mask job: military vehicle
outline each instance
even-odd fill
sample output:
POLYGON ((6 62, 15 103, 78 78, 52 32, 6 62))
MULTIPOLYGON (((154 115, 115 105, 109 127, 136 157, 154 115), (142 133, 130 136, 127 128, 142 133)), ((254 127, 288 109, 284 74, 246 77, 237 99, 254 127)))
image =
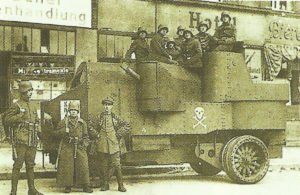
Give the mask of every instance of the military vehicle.
MULTIPOLYGON (((269 165, 269 159, 281 157, 282 153, 282 148, 285 142, 286 112, 286 104, 289 98, 288 84, 258 83, 252 82, 242 54, 230 52, 210 52, 203 60, 203 67, 184 67, 152 61, 147 61, 136 64, 130 64, 124 71, 120 66, 125 64, 100 62, 94 63, 83 63, 78 67, 71 84, 71 89, 65 93, 50 101, 42 103, 42 118, 47 112, 52 118, 54 125, 65 116, 66 102, 70 100, 79 100, 81 105, 81 117, 87 121, 91 121, 102 112, 101 100, 108 96, 114 97, 115 101, 114 112, 131 124, 132 130, 127 139, 126 146, 129 151, 124 155, 123 164, 131 165, 170 164, 189 163, 194 170, 201 175, 208 176, 216 175, 223 170, 233 180, 238 183, 251 184, 259 182, 266 175, 269 165)), ((55 150, 55 140, 46 137, 44 144, 45 150, 55 150)), ((50 135, 52 131, 44 124, 43 133, 50 135)))

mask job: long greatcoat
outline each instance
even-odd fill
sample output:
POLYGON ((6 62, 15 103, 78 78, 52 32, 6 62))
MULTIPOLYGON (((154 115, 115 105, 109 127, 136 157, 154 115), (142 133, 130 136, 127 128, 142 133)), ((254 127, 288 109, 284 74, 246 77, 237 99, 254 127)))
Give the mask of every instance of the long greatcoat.
POLYGON ((60 186, 73 186, 74 184, 78 185, 89 184, 89 170, 88 163, 87 148, 89 140, 88 137, 87 126, 85 122, 80 117, 75 120, 71 120, 68 116, 68 122, 64 119, 58 124, 57 131, 54 132, 55 136, 56 136, 62 140, 60 144, 60 149, 58 158, 57 183, 60 186), (74 158, 75 150, 74 143, 69 139, 77 136, 79 141, 77 149, 76 158, 74 158), (69 129, 69 133, 66 133, 66 125, 69 129))

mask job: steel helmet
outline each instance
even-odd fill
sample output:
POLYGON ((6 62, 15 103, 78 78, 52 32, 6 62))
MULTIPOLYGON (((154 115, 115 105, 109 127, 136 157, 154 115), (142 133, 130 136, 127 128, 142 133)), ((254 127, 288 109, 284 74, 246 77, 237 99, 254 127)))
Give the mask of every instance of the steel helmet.
POLYGON ((77 101, 70 101, 68 105, 68 109, 69 111, 72 110, 77 110, 79 113, 80 109, 80 103, 77 101))
POLYGON ((32 83, 29 81, 23 81, 19 82, 19 92, 24 93, 28 91, 33 90, 32 83))
POLYGON ((158 31, 159 33, 162 29, 166 29, 168 33, 169 31, 169 30, 167 26, 160 24, 158 27, 158 31))

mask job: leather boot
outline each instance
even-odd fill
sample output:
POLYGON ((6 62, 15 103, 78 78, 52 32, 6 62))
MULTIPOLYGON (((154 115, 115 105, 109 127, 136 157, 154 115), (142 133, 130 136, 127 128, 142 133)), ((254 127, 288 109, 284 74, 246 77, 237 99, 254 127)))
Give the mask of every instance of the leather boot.
POLYGON ((123 184, 122 172, 121 167, 117 167, 116 170, 116 176, 118 184, 118 191, 122 192, 126 192, 127 191, 123 184))
POLYGON ((66 186, 68 187, 65 187, 64 193, 70 193, 72 188, 70 186, 66 186))
POLYGON ((17 193, 18 179, 19 181, 20 170, 18 169, 13 169, 12 171, 11 186, 11 191, 10 195, 16 195, 17 193))
POLYGON ((102 168, 103 170, 102 169, 103 176, 102 174, 103 178, 103 183, 101 187, 100 188, 101 191, 105 191, 109 190, 109 172, 108 167, 104 167, 102 168))
POLYGON ((28 195, 43 195, 42 193, 36 190, 34 182, 34 173, 33 168, 28 168, 30 169, 26 169, 27 178, 28 186, 28 195))
POLYGON ((83 192, 90 193, 94 192, 93 191, 93 189, 88 186, 90 185, 84 185, 83 188, 83 192))

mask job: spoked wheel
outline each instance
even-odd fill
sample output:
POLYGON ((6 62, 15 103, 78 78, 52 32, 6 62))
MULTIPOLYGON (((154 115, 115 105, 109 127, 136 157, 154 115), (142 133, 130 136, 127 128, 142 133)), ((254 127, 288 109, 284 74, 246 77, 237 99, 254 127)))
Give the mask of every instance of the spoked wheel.
POLYGON ((190 163, 191 168, 199 174, 203 176, 213 176, 218 174, 221 170, 215 167, 204 161, 202 161, 198 163, 190 163))
POLYGON ((269 156, 267 148, 263 142, 259 139, 253 136, 245 135, 247 136, 242 136, 234 138, 227 143, 223 150, 222 157, 222 162, 224 170, 231 179, 239 183, 250 184, 256 183, 260 181, 266 174, 268 170, 269 164, 269 156))

